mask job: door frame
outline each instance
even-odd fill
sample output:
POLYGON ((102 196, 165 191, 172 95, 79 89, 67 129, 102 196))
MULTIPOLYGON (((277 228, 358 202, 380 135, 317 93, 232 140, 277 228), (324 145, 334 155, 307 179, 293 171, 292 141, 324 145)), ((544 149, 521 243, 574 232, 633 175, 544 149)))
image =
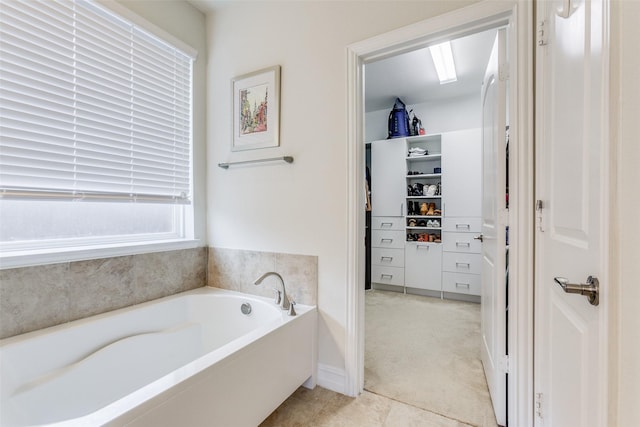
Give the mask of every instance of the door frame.
POLYGON ((365 249, 363 244, 365 235, 364 185, 365 173, 364 150, 364 63, 410 51, 441 40, 462 36, 508 23, 508 45, 510 89, 509 94, 510 139, 509 158, 510 211, 508 220, 510 229, 510 258, 508 312, 508 349, 510 357, 508 365, 508 412, 511 425, 530 425, 533 421, 533 233, 534 227, 533 202, 534 192, 533 77, 534 60, 533 2, 525 0, 515 0, 506 2, 482 2, 407 26, 348 46, 346 50, 347 56, 347 262, 345 369, 345 393, 351 396, 358 396, 364 388, 364 311, 365 249))

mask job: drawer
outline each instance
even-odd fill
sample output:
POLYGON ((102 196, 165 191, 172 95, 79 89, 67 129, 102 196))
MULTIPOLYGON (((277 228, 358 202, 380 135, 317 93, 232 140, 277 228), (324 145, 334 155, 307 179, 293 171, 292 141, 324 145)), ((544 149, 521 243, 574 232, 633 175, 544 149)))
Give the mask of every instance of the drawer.
POLYGON ((400 249, 376 248, 371 248, 371 260, 372 264, 384 266, 399 267, 404 267, 404 250, 400 249))
POLYGON ((454 218, 444 216, 442 223, 442 227, 443 231, 460 232, 475 232, 479 233, 481 230, 481 217, 454 217, 454 218))
POLYGON ((445 232, 442 233, 443 250, 446 252, 480 253, 481 253, 481 242, 473 238, 479 234, 473 233, 445 232))
POLYGON ((400 286, 404 286, 404 268, 398 267, 390 267, 386 266, 372 265, 371 268, 371 282, 376 283, 400 286))
POLYGON ((442 291, 447 292, 481 296, 481 276, 478 274, 470 274, 460 273, 444 272, 442 280, 442 291))
POLYGON ((405 226, 404 221, 404 217, 371 217, 371 223, 372 229, 376 230, 404 230, 405 226))
POLYGON ((372 230, 372 240, 371 242, 372 248, 388 248, 403 249, 404 247, 406 236, 404 230, 372 230))
POLYGON ((443 270, 445 271, 459 273, 464 273, 481 274, 481 260, 482 255, 478 254, 447 252, 443 253, 443 270))
POLYGON ((442 244, 430 243, 407 242, 405 248, 405 285, 408 287, 439 291, 441 290, 442 252, 442 244))

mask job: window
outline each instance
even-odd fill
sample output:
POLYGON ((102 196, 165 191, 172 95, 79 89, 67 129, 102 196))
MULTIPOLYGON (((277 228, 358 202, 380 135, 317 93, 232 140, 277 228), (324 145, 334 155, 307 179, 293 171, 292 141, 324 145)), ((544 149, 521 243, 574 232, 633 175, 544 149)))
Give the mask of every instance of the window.
POLYGON ((142 27, 89 0, 61 1, 2 1, 0 8, 0 240, 2 255, 36 252, 59 252, 64 248, 124 245, 192 239, 192 69, 194 54, 186 49, 178 48, 142 27))

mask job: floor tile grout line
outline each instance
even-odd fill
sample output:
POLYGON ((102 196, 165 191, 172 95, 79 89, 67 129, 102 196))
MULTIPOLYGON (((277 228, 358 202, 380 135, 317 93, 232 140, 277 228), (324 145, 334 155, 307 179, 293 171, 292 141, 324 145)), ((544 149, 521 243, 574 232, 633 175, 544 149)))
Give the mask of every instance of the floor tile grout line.
POLYGON ((402 401, 398 399, 380 394, 374 391, 369 390, 365 388, 363 389, 368 392, 377 396, 391 400, 414 408, 423 411, 428 412, 453 421, 459 422, 471 427, 482 427, 475 424, 470 424, 466 421, 451 417, 441 413, 423 408, 407 402, 402 401))

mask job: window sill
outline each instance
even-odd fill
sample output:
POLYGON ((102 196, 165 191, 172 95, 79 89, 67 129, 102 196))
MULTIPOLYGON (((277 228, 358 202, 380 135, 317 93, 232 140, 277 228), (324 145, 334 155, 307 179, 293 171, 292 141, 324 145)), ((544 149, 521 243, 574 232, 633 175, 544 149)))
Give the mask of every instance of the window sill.
POLYGON ((146 243, 118 244, 83 247, 72 247, 31 251, 24 251, 8 252, 0 255, 0 269, 6 269, 60 263, 130 255, 186 249, 191 249, 199 246, 199 240, 193 239, 180 239, 176 240, 157 241, 146 243))

